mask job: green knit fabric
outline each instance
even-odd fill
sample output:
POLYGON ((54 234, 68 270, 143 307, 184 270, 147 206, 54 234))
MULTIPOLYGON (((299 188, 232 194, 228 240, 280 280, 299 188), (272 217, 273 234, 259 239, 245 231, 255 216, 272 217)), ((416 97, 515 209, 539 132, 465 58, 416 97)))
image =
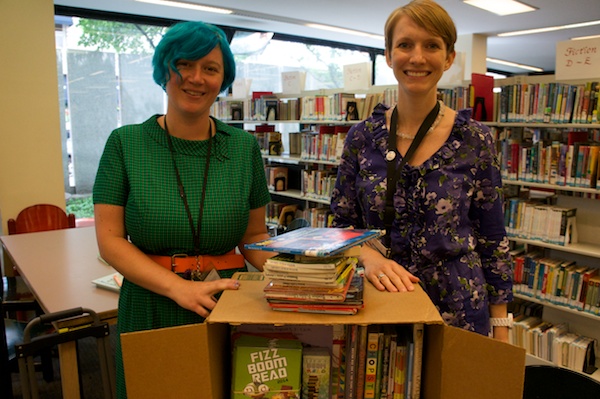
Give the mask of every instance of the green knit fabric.
MULTIPOLYGON (((124 206, 126 231, 132 243, 148 254, 169 255, 180 253, 193 254, 193 236, 183 202, 178 193, 175 171, 165 132, 158 123, 156 115, 141 124, 124 126, 113 131, 108 140, 98 168, 93 195, 95 204, 108 204, 124 206)), ((236 247, 246 230, 250 210, 266 205, 270 200, 265 178, 263 162, 258 144, 252 135, 216 120, 217 133, 213 139, 200 239, 202 254, 220 255, 236 247)), ((157 295, 126 280, 121 289, 119 301, 118 330, 121 333, 202 322, 203 318, 192 312, 183 309, 170 299, 157 295)), ((175 157, 194 221, 197 225, 205 169, 208 141, 189 141, 173 137, 175 157)), ((117 369, 117 391, 119 399, 126 397, 120 340, 118 340, 116 357, 117 369)), ((222 277, 230 277, 233 271, 220 272, 222 277)))

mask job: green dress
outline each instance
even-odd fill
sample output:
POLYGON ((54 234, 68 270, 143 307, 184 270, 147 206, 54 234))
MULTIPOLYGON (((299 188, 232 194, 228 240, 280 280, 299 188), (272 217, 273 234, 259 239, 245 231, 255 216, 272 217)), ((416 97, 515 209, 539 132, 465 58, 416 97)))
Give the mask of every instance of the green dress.
MULTIPOLYGON (((168 255, 179 253, 193 254, 193 237, 187 214, 178 190, 175 171, 165 132, 157 122, 158 114, 142 123, 120 127, 111 133, 100 161, 93 192, 94 203, 124 206, 126 231, 132 243, 147 254, 168 255)), ((213 139, 200 237, 202 254, 219 255, 234 249, 246 231, 250 210, 264 206, 270 201, 259 144, 251 134, 215 120, 217 132, 213 139)), ((121 289, 118 314, 118 333, 122 333, 203 322, 203 317, 180 307, 170 299, 156 294, 125 280, 121 289)), ((209 141, 190 141, 172 137, 176 161, 194 222, 197 225, 209 141)), ((119 398, 126 398, 120 341, 117 340, 116 362, 117 366, 117 393, 119 398)), ((230 277, 232 271, 220 272, 222 277, 230 277)))

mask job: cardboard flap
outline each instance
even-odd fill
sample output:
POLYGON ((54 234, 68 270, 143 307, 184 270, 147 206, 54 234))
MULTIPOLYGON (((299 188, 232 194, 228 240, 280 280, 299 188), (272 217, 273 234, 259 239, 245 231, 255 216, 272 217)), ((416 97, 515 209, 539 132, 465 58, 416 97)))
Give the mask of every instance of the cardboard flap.
POLYGON ((232 277, 240 280, 240 290, 225 290, 207 320, 208 323, 227 323, 232 325, 247 324, 273 324, 275 319, 277 324, 380 324, 397 323, 399 319, 406 324, 418 323, 433 324, 443 323, 438 311, 420 286, 416 286, 415 292, 401 293, 380 292, 369 283, 365 281, 364 302, 366 306, 355 315, 336 315, 284 312, 271 310, 263 294, 263 290, 269 281, 262 273, 253 272, 249 273, 237 273, 232 277))
POLYGON ((228 396, 228 386, 230 371, 229 357, 218 349, 228 348, 228 331, 226 325, 193 324, 191 325, 121 334, 122 349, 128 397, 132 399, 170 398, 176 392, 178 398, 223 398, 228 396))
POLYGON ((523 394, 525 367, 525 350, 478 334, 457 328, 444 325, 435 325, 427 327, 424 360, 424 370, 422 388, 423 398, 436 398, 453 399, 476 398, 521 399, 523 394))

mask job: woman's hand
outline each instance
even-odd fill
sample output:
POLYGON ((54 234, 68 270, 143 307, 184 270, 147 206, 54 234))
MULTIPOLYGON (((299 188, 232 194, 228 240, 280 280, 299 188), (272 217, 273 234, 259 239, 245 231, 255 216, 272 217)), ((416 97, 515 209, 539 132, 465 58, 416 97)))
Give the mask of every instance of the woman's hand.
POLYGON ((177 284, 171 297, 178 305, 186 309, 194 312, 201 316, 206 318, 214 307, 217 301, 214 295, 225 290, 238 290, 240 281, 231 279, 222 279, 206 282, 192 281, 179 278, 181 281, 177 284))
POLYGON ((387 290, 391 292, 405 292, 414 290, 414 283, 418 283, 419 279, 410 273, 403 267, 394 261, 386 258, 380 253, 371 247, 364 245, 361 250, 360 261, 365 269, 365 274, 368 279, 378 290, 382 291, 387 290))

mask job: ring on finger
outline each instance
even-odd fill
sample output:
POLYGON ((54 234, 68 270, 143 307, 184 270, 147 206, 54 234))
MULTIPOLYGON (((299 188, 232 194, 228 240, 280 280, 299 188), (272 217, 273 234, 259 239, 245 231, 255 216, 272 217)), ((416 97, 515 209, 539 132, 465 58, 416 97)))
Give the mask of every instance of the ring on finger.
POLYGON ((386 277, 386 274, 382 273, 381 273, 376 277, 380 280, 384 277, 386 277))

